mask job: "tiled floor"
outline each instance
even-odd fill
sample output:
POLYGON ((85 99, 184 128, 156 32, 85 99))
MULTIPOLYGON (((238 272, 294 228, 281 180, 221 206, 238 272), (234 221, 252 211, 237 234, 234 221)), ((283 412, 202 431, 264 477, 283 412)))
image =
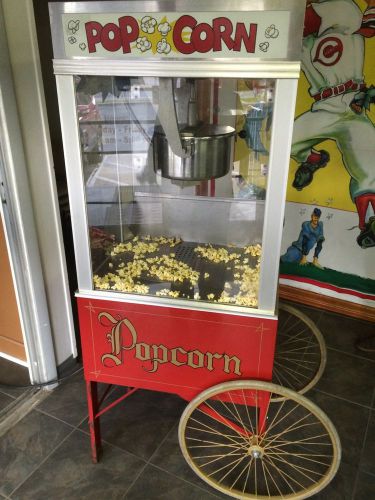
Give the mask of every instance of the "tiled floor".
MULTIPOLYGON (((60 499, 151 499, 185 500, 219 498, 223 496, 208 487, 191 472, 180 454, 177 438, 177 424, 185 403, 176 396, 147 391, 139 391, 102 417, 102 431, 104 442, 104 454, 100 464, 92 465, 90 457, 85 391, 82 373, 78 373, 63 383, 24 418, 0 438, 0 498, 27 500, 60 499)), ((308 393, 308 397, 317 403, 328 415, 335 425, 341 438, 343 450, 342 462, 337 476, 324 491, 315 496, 315 500, 369 500, 375 497, 375 395, 374 387, 375 355, 362 353, 355 348, 355 341, 360 337, 375 333, 375 325, 308 308, 299 308, 313 318, 325 337, 328 349, 328 362, 325 372, 315 388, 308 393)), ((24 391, 0 386, 0 411, 24 391)))

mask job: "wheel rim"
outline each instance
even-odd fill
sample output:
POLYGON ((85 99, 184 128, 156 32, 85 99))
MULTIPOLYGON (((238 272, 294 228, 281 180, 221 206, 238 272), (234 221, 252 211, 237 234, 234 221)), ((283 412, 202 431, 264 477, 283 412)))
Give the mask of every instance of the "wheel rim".
POLYGON ((324 488, 336 473, 340 461, 341 449, 337 432, 328 417, 313 403, 294 391, 269 383, 258 381, 235 381, 218 385, 203 392, 188 405, 181 418, 179 429, 179 438, 181 450, 190 467, 205 481, 218 490, 235 498, 278 499, 298 499, 307 498, 324 488), (254 405, 260 406, 264 405, 267 425, 262 428, 264 421, 254 405))
POLYGON ((325 342, 321 333, 312 320, 295 308, 286 304, 280 304, 279 309, 279 317, 272 382, 291 389, 303 394, 313 387, 319 380, 325 368, 327 356, 325 342))

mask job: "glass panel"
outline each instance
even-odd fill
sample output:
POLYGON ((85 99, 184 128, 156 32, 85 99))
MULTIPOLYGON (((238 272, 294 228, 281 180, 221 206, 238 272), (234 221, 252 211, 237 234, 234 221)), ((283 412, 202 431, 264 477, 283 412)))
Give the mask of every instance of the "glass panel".
POLYGON ((94 289, 214 302, 257 308, 260 259, 268 169, 273 102, 274 80, 161 78, 151 77, 112 77, 76 76, 76 93, 90 237, 94 289))

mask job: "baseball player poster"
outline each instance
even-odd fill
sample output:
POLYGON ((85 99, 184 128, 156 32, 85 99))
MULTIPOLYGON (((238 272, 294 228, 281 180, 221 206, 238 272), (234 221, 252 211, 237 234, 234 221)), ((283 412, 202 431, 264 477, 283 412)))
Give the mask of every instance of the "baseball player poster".
POLYGON ((307 0, 302 55, 302 73, 298 91, 295 122, 293 135, 281 260, 281 283, 375 308, 375 57, 375 0, 307 0))

